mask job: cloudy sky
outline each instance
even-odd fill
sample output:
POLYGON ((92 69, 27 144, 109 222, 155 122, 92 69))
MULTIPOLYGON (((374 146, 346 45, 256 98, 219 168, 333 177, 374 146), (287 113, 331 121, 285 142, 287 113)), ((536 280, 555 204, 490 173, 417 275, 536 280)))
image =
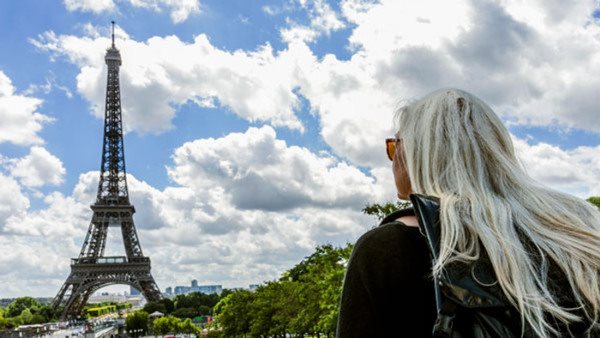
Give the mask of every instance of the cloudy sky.
MULTIPOLYGON (((153 273, 160 288, 189 284, 189 280, 235 287, 271 280, 299 261, 320 244, 353 242, 376 222, 359 211, 367 203, 393 201, 395 196, 383 139, 392 135, 392 112, 402 101, 416 98, 441 87, 458 87, 472 92, 490 104, 508 125, 522 161, 534 178, 557 189, 585 198, 600 193, 600 4, 596 1, 500 1, 296 0, 274 1, 172 0, 15 0, 0 2, 0 277, 0 298, 22 296, 54 296, 70 271, 68 260, 78 254, 91 219, 100 163, 106 75, 104 56, 109 44, 110 20, 116 20, 116 44, 122 54, 121 85, 129 191, 137 211, 135 221, 145 255, 151 256, 153 273)), ((118 231, 109 231, 108 255, 124 254, 118 231)))

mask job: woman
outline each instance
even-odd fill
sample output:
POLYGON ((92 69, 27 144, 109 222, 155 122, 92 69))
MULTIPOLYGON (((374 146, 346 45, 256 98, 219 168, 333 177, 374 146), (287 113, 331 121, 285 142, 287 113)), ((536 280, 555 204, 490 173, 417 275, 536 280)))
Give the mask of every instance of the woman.
POLYGON ((440 202, 439 218, 441 223, 440 252, 432 268, 426 241, 419 231, 418 221, 411 208, 387 216, 380 226, 364 234, 356 243, 346 274, 338 324, 338 337, 431 337, 436 314, 432 276, 438 276, 449 264, 459 262, 470 263, 483 256, 488 257, 502 292, 508 301, 520 314, 525 334, 538 337, 569 336, 568 332, 585 332, 600 317, 600 211, 583 200, 542 186, 527 175, 516 157, 509 133, 489 106, 471 94, 455 89, 443 89, 435 92, 400 109, 396 115, 399 128, 395 139, 386 141, 399 198, 405 200, 413 193, 438 197, 440 202))

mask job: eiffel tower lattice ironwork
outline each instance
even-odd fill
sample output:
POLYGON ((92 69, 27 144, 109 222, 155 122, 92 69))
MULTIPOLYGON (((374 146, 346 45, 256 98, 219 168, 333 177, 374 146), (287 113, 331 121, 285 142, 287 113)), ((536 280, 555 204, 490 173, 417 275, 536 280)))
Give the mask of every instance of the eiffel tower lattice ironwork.
POLYGON ((105 58, 108 69, 104 131, 100 177, 96 201, 91 207, 93 216, 79 256, 71 260, 71 273, 52 302, 55 309, 64 306, 61 317, 63 319, 71 318, 79 315, 90 296, 97 290, 107 285, 125 284, 137 288, 148 301, 156 301, 161 299, 161 293, 151 274, 150 258, 143 255, 133 220, 135 209, 129 200, 126 176, 122 128, 119 80, 119 68, 121 64, 121 56, 114 43, 114 23, 113 21, 112 46, 107 51, 105 58), (104 256, 108 227, 121 227, 126 256, 104 256))

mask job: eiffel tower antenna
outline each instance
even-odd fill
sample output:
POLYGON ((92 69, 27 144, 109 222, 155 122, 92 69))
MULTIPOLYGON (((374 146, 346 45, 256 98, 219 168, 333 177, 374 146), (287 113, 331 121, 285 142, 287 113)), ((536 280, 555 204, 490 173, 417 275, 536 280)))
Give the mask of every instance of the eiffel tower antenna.
POLYGON ((111 21, 112 25, 112 48, 115 48, 115 36, 114 31, 115 25, 115 21, 111 21))
POLYGON ((102 153, 98 190, 95 203, 91 206, 93 216, 79 256, 71 260, 71 272, 52 303, 54 308, 64 307, 61 316, 62 320, 79 315, 90 296, 97 290, 108 285, 119 284, 129 285, 139 290, 149 302, 159 300, 163 297, 150 272, 150 258, 143 255, 133 220, 135 209, 129 199, 126 176, 119 79, 119 68, 121 64, 121 55, 114 43, 114 20, 112 26, 112 46, 106 51, 105 61, 108 66, 102 153), (126 256, 104 256, 108 227, 120 227, 122 235, 126 256))

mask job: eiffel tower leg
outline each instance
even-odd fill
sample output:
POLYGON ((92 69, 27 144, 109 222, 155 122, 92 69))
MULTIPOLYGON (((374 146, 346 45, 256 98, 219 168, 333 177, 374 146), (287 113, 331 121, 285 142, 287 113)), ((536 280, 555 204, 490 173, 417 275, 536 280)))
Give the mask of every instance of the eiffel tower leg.
POLYGON ((66 292, 69 288, 70 284, 65 282, 61 288, 58 293, 55 297, 52 302, 52 307, 55 309, 57 309, 61 304, 66 292))
POLYGON ((135 257, 139 257, 143 256, 143 255, 133 220, 132 216, 133 215, 129 214, 121 220, 121 230, 123 238, 125 249, 126 255, 130 258, 135 257))
POLYGON ((141 287, 140 291, 148 301, 148 302, 152 302, 159 301, 162 297, 162 296, 158 287, 154 280, 152 279, 153 280, 140 282, 141 287))
POLYGON ((72 288, 71 294, 66 298, 64 292, 56 296, 54 303, 54 309, 58 308, 64 302, 64 307, 60 317, 61 320, 66 320, 70 318, 74 318, 77 314, 81 313, 77 309, 81 303, 81 289, 80 285, 76 285, 66 282, 63 288, 66 292, 70 285, 72 288))
POLYGON ((89 298, 93 293, 95 291, 94 289, 84 288, 82 286, 82 289, 80 293, 74 298, 69 310, 71 316, 74 316, 82 313, 83 309, 87 302, 89 298))

